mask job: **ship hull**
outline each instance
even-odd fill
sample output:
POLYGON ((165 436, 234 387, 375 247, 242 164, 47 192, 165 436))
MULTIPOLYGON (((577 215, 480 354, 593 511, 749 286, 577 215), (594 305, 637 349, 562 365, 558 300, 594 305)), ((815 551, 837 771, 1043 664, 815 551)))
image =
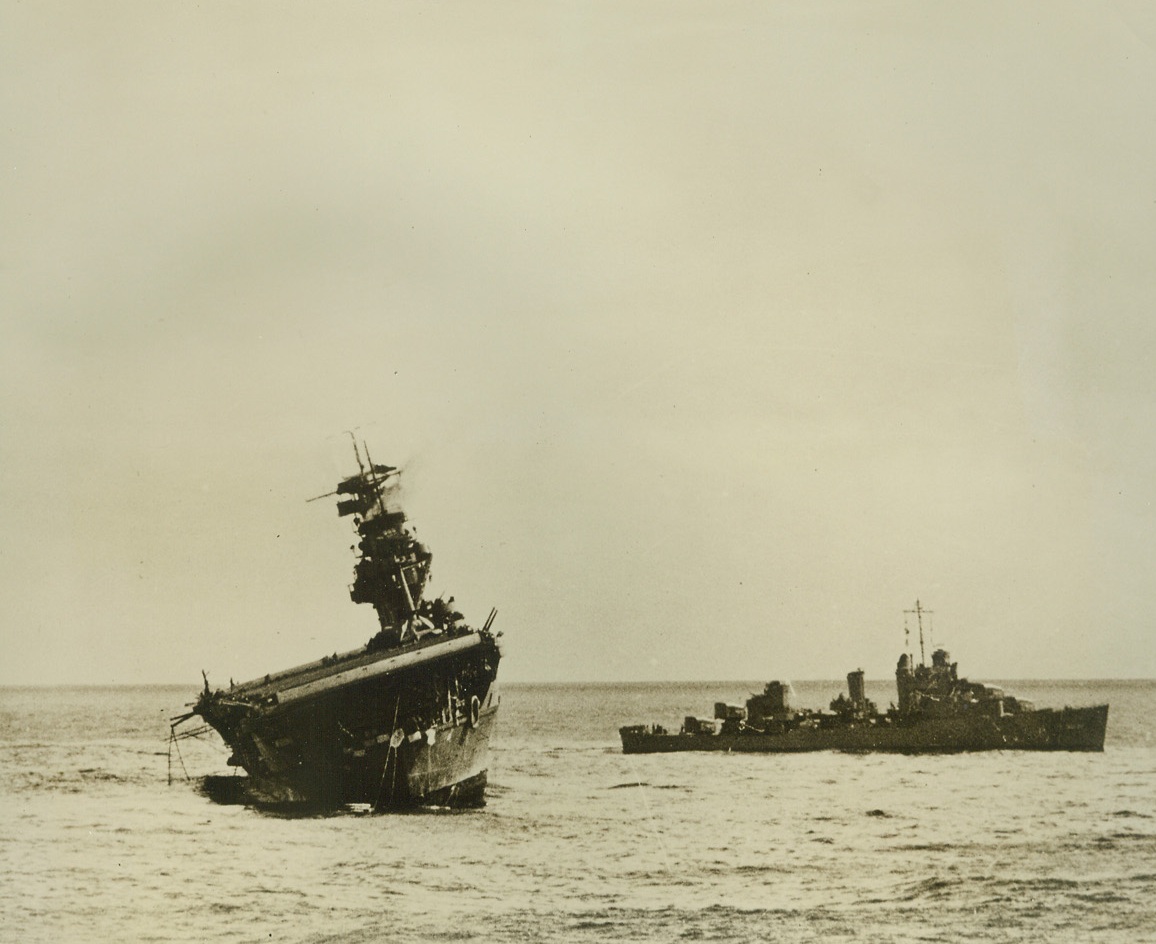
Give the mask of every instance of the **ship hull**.
POLYGON ((380 811, 422 806, 477 807, 485 804, 490 740, 496 724, 497 708, 495 704, 480 711, 477 724, 442 724, 424 732, 417 741, 404 740, 396 748, 391 745, 389 732, 385 731, 325 763, 289 769, 278 773, 252 772, 244 780, 243 799, 256 805, 272 807, 327 808, 355 804, 368 805, 380 811))
MULTIPOLYGON (((426 804, 479 805, 484 802, 490 742, 500 704, 495 677, 499 655, 492 641, 473 635, 377 654, 347 654, 224 691, 205 692, 195 709, 233 751, 228 763, 245 770, 244 789, 230 788, 246 802, 267 806, 332 807, 348 804, 367 804, 381 811, 426 804)), ((211 796, 222 784, 205 785, 211 796)))
POLYGON ((620 728, 624 754, 694 751, 716 751, 786 753, 830 750, 855 752, 944 753, 996 750, 1070 751, 1103 751, 1108 714, 1108 705, 1090 707, 1034 710, 1000 717, 949 717, 899 721, 885 717, 828 727, 797 727, 780 733, 692 734, 655 733, 640 725, 620 728))

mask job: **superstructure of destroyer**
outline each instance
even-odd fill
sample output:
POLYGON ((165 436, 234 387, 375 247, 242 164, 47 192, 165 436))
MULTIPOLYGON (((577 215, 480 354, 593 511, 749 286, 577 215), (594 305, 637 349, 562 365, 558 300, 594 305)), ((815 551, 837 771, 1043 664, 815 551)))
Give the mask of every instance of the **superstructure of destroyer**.
POLYGON ((359 539, 351 599, 374 607, 381 628, 363 647, 225 688, 210 687, 207 677, 199 697, 173 727, 197 715, 218 732, 232 753, 228 765, 245 769, 247 777, 215 778, 244 784, 228 793, 258 805, 331 807, 346 804, 368 804, 381 811, 420 805, 470 806, 484 803, 489 746, 499 702, 496 681, 501 649, 492 628, 495 609, 481 628, 470 628, 454 608, 453 598, 427 600, 422 596, 430 574, 431 552, 414 537, 397 502, 398 468, 373 463, 366 448, 353 443, 359 472, 339 483, 335 491, 318 498, 337 496, 338 516, 351 516, 359 539))
POLYGON ((928 613, 917 600, 913 614, 919 624, 920 662, 917 666, 911 654, 901 654, 896 671, 898 703, 883 713, 866 697, 863 670, 848 673, 848 694, 840 694, 830 703, 830 711, 798 710, 791 706, 791 686, 778 680, 767 683, 762 693, 752 695, 743 706, 716 702, 713 719, 686 717, 679 732, 671 732, 658 725, 629 725, 619 729, 624 754, 687 751, 796 752, 826 750, 922 753, 1005 750, 1103 751, 1109 706, 1038 708, 999 689, 960 678, 946 650, 934 649, 930 666, 924 659, 923 617, 928 613))

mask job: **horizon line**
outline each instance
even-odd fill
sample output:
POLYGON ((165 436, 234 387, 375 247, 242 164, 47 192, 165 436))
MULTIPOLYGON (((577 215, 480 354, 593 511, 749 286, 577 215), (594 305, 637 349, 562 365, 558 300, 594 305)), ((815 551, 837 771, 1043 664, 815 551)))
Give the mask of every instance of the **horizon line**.
MULTIPOLYGON (((501 686, 633 686, 733 684, 750 684, 752 679, 682 679, 585 680, 531 679, 498 680, 501 686)), ((0 689, 52 689, 141 688, 145 687, 184 688, 200 691, 202 687, 192 683, 167 681, 55 682, 0 682, 0 689)), ((1156 677, 1097 676, 997 677, 985 677, 988 681, 1037 683, 1048 682, 1156 682, 1156 677)), ((789 684, 843 682, 843 677, 810 678, 778 679, 789 684)), ((867 683, 894 683, 894 676, 878 678, 864 678, 867 683)))

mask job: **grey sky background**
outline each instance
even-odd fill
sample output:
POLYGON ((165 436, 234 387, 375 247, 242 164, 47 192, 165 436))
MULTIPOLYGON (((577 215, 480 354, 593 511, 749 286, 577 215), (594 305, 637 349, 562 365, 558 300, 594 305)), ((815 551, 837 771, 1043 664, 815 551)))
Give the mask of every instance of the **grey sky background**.
POLYGON ((0 29, 0 523, 0 684, 126 683, 241 679, 360 644, 374 631, 372 610, 348 602, 353 534, 329 501, 306 503, 353 469, 347 429, 366 439, 376 460, 404 465, 407 511, 434 554, 434 591, 450 593, 475 622, 497 605, 509 680, 834 678, 855 667, 887 677, 903 644, 903 612, 918 597, 934 611, 935 634, 972 677, 1156 677, 1156 369, 1156 15, 1147 3, 689 2, 2 3, 0 29))

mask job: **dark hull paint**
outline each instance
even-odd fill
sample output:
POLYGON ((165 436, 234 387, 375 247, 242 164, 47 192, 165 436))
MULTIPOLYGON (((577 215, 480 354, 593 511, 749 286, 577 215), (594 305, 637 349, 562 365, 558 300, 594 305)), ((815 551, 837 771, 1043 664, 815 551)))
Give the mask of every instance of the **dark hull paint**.
POLYGON ((221 692, 204 693, 195 709, 221 736, 234 753, 229 763, 246 770, 244 793, 249 802, 271 806, 333 807, 345 804, 369 804, 378 809, 396 809, 422 804, 480 805, 483 801, 490 742, 499 705, 495 675, 499 654, 492 641, 462 637, 364 656, 356 653, 331 659, 328 665, 314 664, 221 692), (460 682, 456 700, 448 694, 460 682))
POLYGON ((496 723, 497 701, 480 710, 476 726, 468 723, 437 725, 432 744, 424 732, 418 742, 404 741, 396 749, 391 746, 387 729, 377 736, 385 739, 343 753, 342 758, 310 768, 299 767, 276 774, 250 774, 246 789, 247 799, 260 805, 279 806, 294 805, 326 807, 345 804, 368 804, 379 810, 398 809, 421 805, 475 806, 484 805, 490 739, 496 723))
POLYGON ((692 751, 800 752, 828 750, 862 752, 933 753, 997 750, 1103 751, 1108 714, 1108 705, 1080 708, 1042 709, 1000 717, 949 717, 902 722, 884 718, 866 722, 827 727, 799 727, 782 733, 694 734, 653 733, 638 725, 620 729, 624 754, 692 751))

